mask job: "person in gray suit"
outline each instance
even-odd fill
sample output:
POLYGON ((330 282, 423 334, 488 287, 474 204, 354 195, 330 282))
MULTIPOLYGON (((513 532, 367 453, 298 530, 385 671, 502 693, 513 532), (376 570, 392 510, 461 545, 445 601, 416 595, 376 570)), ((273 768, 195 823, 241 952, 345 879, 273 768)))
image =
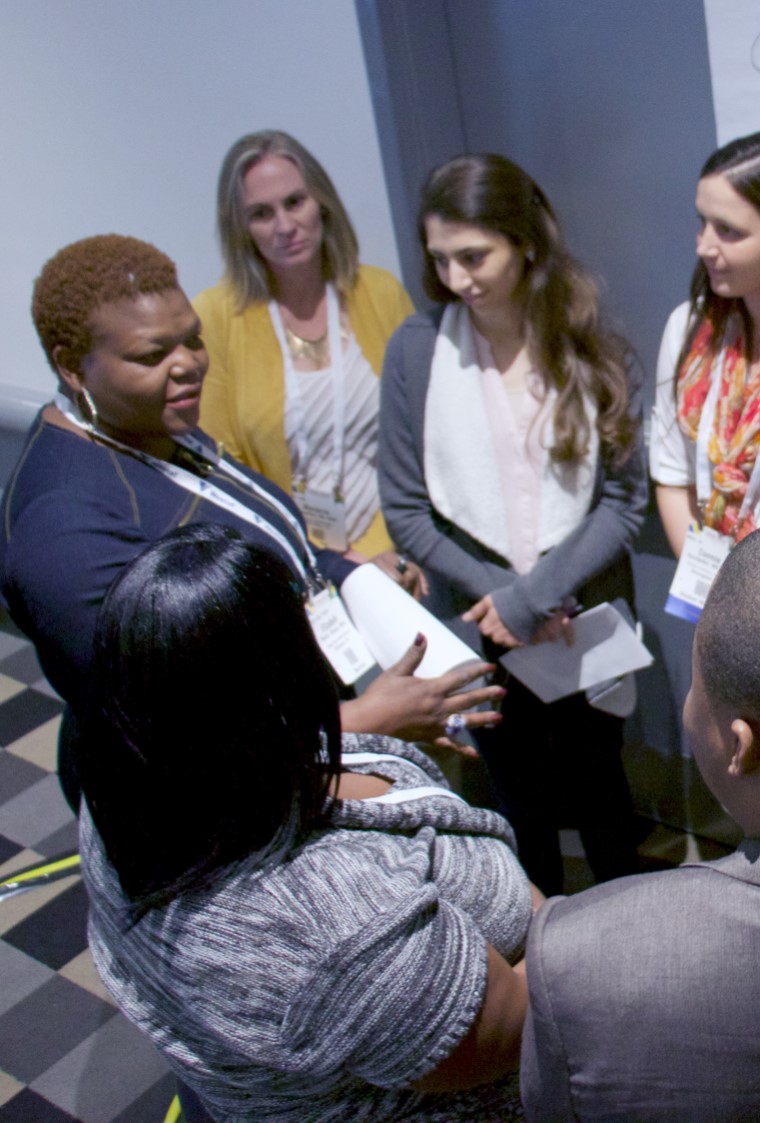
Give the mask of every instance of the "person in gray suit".
POLYGON ((760 697, 760 533, 755 532, 735 547, 719 572, 696 629, 692 684, 682 715, 688 739, 706 784, 744 831, 744 840, 733 854, 714 862, 689 862, 674 870, 622 878, 568 898, 555 898, 544 905, 533 922, 527 955, 530 1007, 523 1039, 521 1085, 527 1120, 537 1123, 580 1121, 584 1123, 745 1123, 760 1120, 760 697))

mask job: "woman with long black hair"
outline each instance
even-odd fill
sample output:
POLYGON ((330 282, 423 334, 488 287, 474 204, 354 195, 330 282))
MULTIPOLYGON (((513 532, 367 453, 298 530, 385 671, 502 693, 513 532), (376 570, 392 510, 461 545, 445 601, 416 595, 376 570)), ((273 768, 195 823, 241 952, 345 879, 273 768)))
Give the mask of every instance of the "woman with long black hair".
POLYGON ((512 832, 500 815, 470 807, 450 791, 435 765, 413 746, 383 735, 342 735, 333 678, 316 645, 293 575, 281 560, 226 526, 195 524, 157 541, 121 573, 102 606, 96 639, 94 696, 100 718, 80 747, 82 862, 91 905, 89 937, 97 969, 126 1014, 149 1034, 183 1082, 198 1094, 214 1120, 289 1123, 459 1120, 474 1123, 521 1118, 515 1073, 528 992, 520 961, 532 909, 530 886, 514 854, 512 832))

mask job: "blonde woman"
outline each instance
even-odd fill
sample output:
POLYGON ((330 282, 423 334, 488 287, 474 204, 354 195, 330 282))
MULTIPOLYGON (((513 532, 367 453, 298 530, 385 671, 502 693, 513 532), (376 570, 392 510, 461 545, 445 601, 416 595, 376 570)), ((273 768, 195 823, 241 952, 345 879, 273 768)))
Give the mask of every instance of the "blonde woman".
POLYGON ((201 405, 201 423, 229 452, 291 493, 303 512, 313 541, 339 550, 355 561, 372 559, 409 590, 416 591, 422 576, 413 564, 393 550, 380 509, 376 470, 380 371, 388 338, 413 309, 406 292, 392 275, 381 269, 359 264, 357 240, 348 215, 326 171, 298 141, 284 132, 262 131, 239 139, 223 161, 218 188, 218 228, 225 265, 224 281, 200 294, 194 303, 200 315, 211 362, 201 405))

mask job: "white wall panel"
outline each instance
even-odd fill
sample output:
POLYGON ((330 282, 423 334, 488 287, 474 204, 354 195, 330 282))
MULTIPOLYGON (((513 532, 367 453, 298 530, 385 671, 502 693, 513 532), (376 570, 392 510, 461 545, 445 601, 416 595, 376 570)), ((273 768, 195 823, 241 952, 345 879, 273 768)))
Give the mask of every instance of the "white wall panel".
POLYGON ((760 3, 756 0, 704 0, 713 95, 718 141, 721 145, 737 137, 760 130, 760 3))

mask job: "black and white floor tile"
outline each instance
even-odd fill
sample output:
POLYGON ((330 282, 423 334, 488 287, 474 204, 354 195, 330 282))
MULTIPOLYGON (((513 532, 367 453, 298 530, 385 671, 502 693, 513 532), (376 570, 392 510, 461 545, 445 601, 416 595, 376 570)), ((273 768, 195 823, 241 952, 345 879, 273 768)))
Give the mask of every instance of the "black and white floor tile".
MULTIPOLYGON (((171 1113, 175 1082, 152 1045, 117 1010, 101 985, 86 946, 86 893, 75 867, 73 872, 0 900, 0 1123, 163 1123, 171 1113)), ((62 795, 55 771, 56 747, 62 704, 41 674, 32 646, 0 615, 0 883, 21 871, 77 852, 76 822, 62 795)))

